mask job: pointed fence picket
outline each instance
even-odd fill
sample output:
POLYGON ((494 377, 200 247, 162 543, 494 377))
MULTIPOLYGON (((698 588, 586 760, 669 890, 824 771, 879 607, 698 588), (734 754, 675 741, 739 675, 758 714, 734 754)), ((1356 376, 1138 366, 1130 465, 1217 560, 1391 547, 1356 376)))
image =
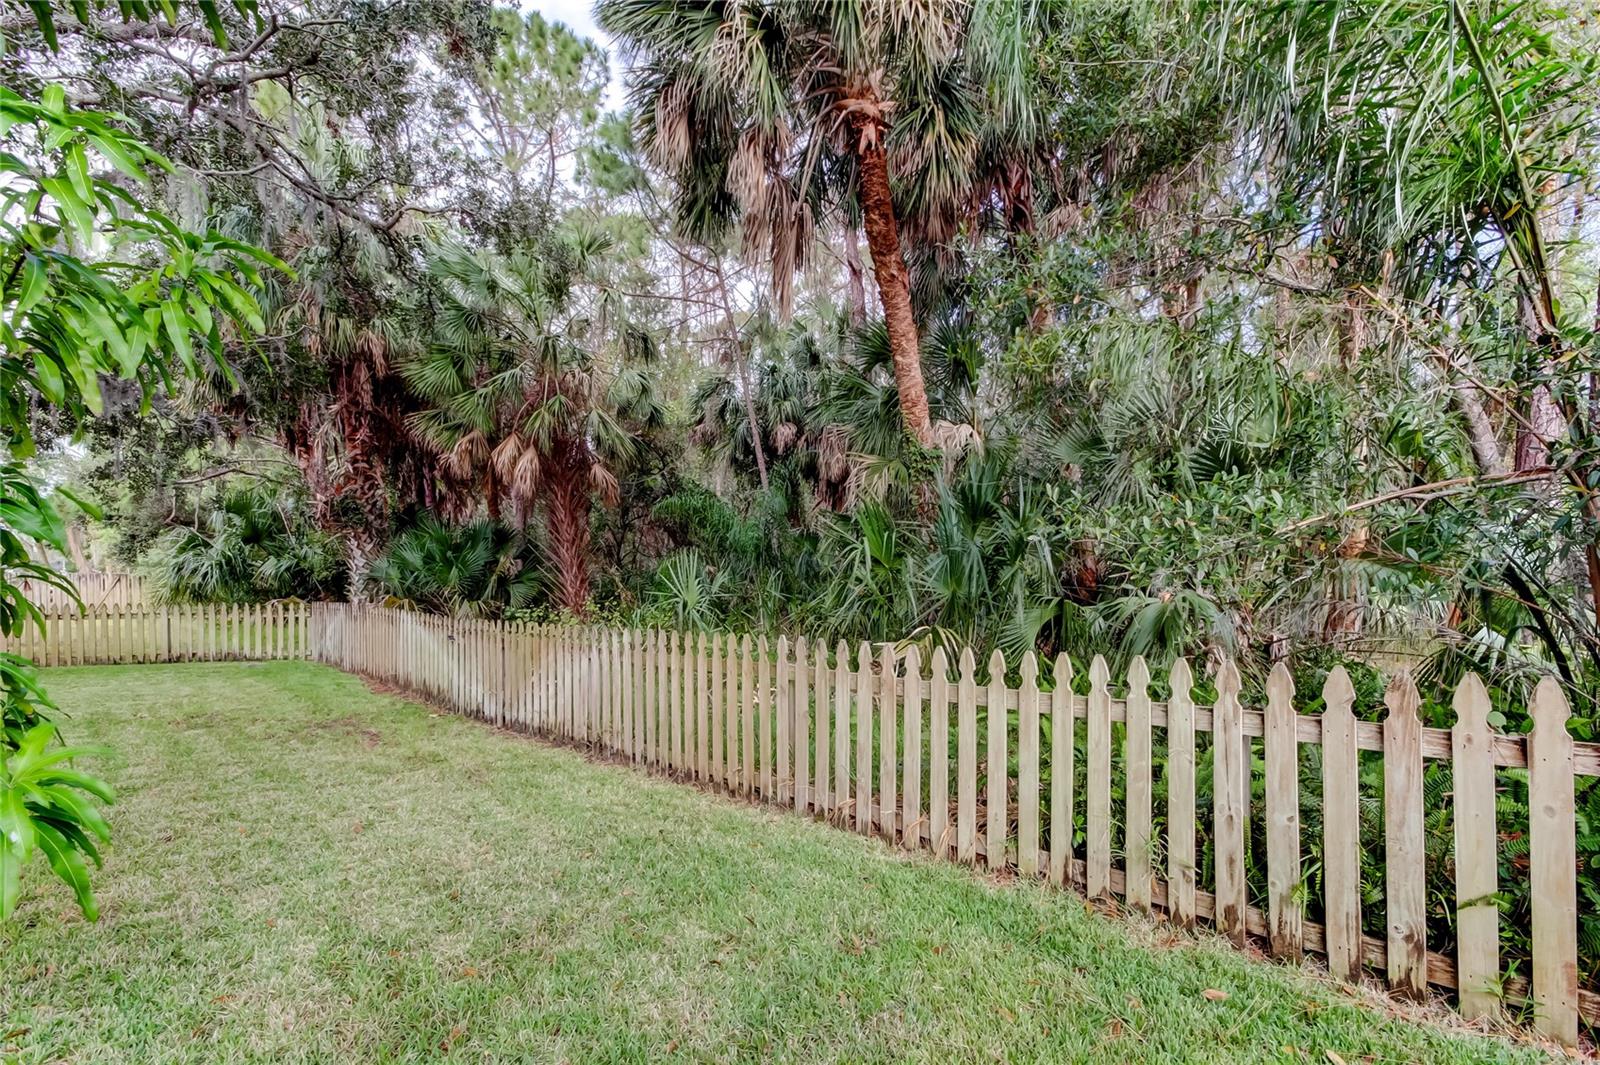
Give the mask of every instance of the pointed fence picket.
POLYGON ((322 604, 283 602, 264 604, 187 604, 157 605, 113 601, 106 605, 89 605, 81 612, 75 604, 63 604, 45 609, 42 624, 28 624, 20 634, 0 640, 0 650, 25 656, 44 666, 266 660, 311 657, 303 635, 310 613, 322 604))
POLYGON ((1529 736, 1495 733, 1483 684, 1469 674, 1454 693, 1455 726, 1424 727, 1415 683, 1403 672, 1389 684, 1383 722, 1357 720, 1351 681, 1340 668, 1327 675, 1319 715, 1299 714, 1288 669, 1273 668, 1261 709, 1243 707, 1239 672, 1225 659, 1211 679, 1215 700, 1200 705, 1188 662, 1176 661, 1158 683, 1136 657, 1114 684, 1109 662, 1097 656, 1084 678, 1062 654, 1045 675, 1031 653, 1009 667, 996 651, 981 674, 972 648, 961 648, 953 672, 945 649, 903 645, 828 646, 815 640, 499 623, 348 604, 287 602, 255 605, 117 605, 83 614, 58 611, 3 645, 48 665, 309 658, 414 690, 459 712, 596 749, 758 801, 779 803, 903 846, 1081 889, 1087 895, 1165 914, 1179 926, 1206 921, 1237 942, 1259 936, 1277 957, 1322 954, 1338 978, 1377 970, 1402 994, 1422 994, 1429 985, 1458 989, 1462 1013, 1477 1018, 1522 1001, 1540 1032, 1570 1045, 1600 1018, 1600 998, 1578 982, 1575 788, 1578 778, 1600 776, 1600 745, 1572 740, 1563 690, 1547 679, 1531 695, 1529 736), (1525 771, 1530 809, 1526 833, 1532 952, 1525 979, 1501 958, 1501 894, 1498 840, 1521 827, 1501 824, 1495 799, 1500 770, 1525 771), (1427 950, 1423 768, 1431 762, 1451 762, 1456 956, 1427 950), (1383 937, 1362 934, 1361 809, 1381 799, 1383 937), (1321 789, 1321 839, 1306 838, 1301 811, 1304 788, 1321 789), (1199 803, 1208 774, 1210 806, 1199 803))

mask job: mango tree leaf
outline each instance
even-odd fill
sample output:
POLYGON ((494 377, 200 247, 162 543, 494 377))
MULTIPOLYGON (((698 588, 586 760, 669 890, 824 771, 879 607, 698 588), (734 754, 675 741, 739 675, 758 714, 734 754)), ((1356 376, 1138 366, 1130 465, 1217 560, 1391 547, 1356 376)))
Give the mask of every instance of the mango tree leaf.
POLYGON ((40 823, 36 825, 38 845, 57 876, 72 888, 84 917, 91 922, 98 920, 99 912, 93 897, 92 887, 87 868, 78 849, 69 844, 64 837, 48 824, 40 823))
POLYGON ((0 923, 10 919, 20 899, 20 874, 22 861, 14 855, 8 847, 0 844, 0 923))

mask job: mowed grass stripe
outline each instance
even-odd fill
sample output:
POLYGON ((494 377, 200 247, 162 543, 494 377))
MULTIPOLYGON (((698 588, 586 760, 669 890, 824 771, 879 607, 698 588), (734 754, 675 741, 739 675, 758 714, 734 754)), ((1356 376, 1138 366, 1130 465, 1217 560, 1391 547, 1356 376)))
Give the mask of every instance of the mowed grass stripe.
POLYGON ((1536 1061, 1536 1050, 1387 1014, 1297 970, 1249 961, 1219 943, 1089 913, 1077 896, 1037 885, 993 884, 967 870, 764 808, 748 806, 368 691, 359 680, 320 666, 285 663, 72 668, 46 672, 73 741, 111 744, 117 755, 99 767, 120 788, 115 845, 97 882, 105 917, 95 926, 81 921, 62 888, 32 868, 16 927, 0 932, 0 1034, 22 1030, 0 1049, 26 1062, 941 1061, 1167 1061, 1304 1060, 1536 1061))

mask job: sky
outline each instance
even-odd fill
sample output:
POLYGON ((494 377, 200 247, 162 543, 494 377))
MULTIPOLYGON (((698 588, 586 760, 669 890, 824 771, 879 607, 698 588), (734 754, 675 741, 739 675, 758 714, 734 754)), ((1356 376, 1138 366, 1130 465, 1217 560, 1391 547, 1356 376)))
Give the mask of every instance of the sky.
POLYGON ((519 0, 521 8, 526 11, 538 11, 549 21, 563 22, 580 36, 588 37, 607 49, 610 60, 611 80, 604 103, 608 110, 621 110, 625 101, 621 67, 608 36, 599 29, 593 18, 593 0, 519 0))

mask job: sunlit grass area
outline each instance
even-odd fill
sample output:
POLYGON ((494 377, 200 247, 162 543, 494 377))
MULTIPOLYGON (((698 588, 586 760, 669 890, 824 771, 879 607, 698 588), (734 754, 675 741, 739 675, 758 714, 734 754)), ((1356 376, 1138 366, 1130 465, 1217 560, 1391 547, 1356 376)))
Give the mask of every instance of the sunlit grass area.
POLYGON ((115 747, 100 767, 119 789, 115 845, 97 882, 105 916, 91 926, 40 866, 29 870, 16 926, 0 933, 0 1054, 25 1062, 948 1061, 1528 1061, 1535 1050, 1394 1015, 1300 971, 1250 960, 1217 943, 1089 912, 1077 896, 1033 885, 1003 884, 777 811, 748 806, 368 691, 358 679, 303 662, 52 669, 45 677, 68 717, 69 739, 115 747))

